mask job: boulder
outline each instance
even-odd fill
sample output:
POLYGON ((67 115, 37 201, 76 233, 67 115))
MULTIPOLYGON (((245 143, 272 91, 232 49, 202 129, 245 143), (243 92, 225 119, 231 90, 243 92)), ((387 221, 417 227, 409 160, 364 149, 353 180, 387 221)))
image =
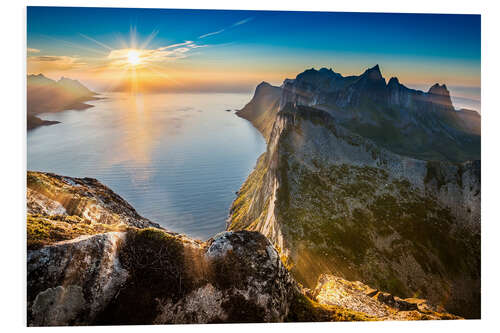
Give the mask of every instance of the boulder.
POLYGON ((207 242, 201 242, 153 228, 143 229, 131 229, 126 232, 113 232, 89 236, 82 236, 70 241, 59 242, 28 252, 28 322, 30 326, 86 325, 99 324, 162 324, 232 322, 274 322, 285 321, 297 288, 270 241, 260 233, 247 231, 222 233, 207 242))

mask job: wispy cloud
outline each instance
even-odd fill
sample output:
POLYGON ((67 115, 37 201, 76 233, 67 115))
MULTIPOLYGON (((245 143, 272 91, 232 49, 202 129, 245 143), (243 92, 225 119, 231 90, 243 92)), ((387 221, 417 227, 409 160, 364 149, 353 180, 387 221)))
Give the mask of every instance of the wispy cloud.
POLYGON ((208 33, 200 36, 198 38, 202 39, 203 38, 219 34, 225 31, 225 29, 223 29, 213 32, 208 33))
POLYGON ((31 48, 28 47, 27 50, 28 53, 39 53, 40 51, 39 49, 31 48))
POLYGON ((81 36, 89 40, 106 49, 111 50, 113 49, 109 46, 99 41, 84 34, 80 33, 81 36))
POLYGON ((244 19, 233 24, 232 27, 235 27, 249 22, 253 20, 254 18, 255 17, 250 17, 245 19, 244 19))
POLYGON ((188 45, 197 45, 192 41, 186 41, 182 43, 178 43, 165 46, 158 48, 158 50, 162 50, 175 48, 188 45))
POLYGON ((32 56, 28 57, 28 65, 33 67, 38 68, 45 70, 69 70, 79 68, 81 68, 87 64, 77 57, 63 56, 56 56, 48 55, 46 56, 32 56))
POLYGON ((255 18, 253 17, 249 17, 242 20, 236 22, 230 26, 226 28, 221 29, 216 31, 204 34, 198 37, 200 39, 219 34, 231 28, 233 28, 242 25, 251 21, 255 18))
MULTIPOLYGON (((140 53, 138 54, 142 64, 149 64, 180 59, 188 57, 191 50, 207 46, 198 44, 192 41, 184 41, 186 42, 168 45, 153 49, 145 49, 135 50, 140 53)), ((125 48, 123 49, 118 49, 112 50, 106 57, 112 61, 111 65, 117 67, 128 66, 128 55, 131 49, 129 48, 125 48)))

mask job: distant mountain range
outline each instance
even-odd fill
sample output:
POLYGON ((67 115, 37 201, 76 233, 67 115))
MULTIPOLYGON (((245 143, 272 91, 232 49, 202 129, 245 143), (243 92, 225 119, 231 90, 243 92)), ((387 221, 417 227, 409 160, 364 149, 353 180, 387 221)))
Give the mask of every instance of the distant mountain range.
POLYGON ((96 93, 86 87, 78 81, 63 77, 57 81, 48 78, 41 74, 36 75, 28 75, 27 80, 27 124, 28 130, 44 125, 51 125, 59 122, 41 120, 37 115, 41 113, 57 112, 70 109, 83 110, 93 106, 83 102, 95 99, 96 93))
POLYGON ((267 140, 267 151, 260 157, 254 170, 240 189, 231 209, 227 230, 258 230, 271 239, 295 277, 306 286, 314 286, 320 274, 331 273, 349 280, 358 280, 401 297, 420 295, 453 312, 469 318, 478 318, 480 314, 480 215, 481 207, 480 114, 470 110, 455 110, 446 85, 435 84, 426 92, 410 89, 401 84, 397 78, 384 79, 377 65, 356 76, 343 76, 327 68, 306 70, 294 79, 286 79, 280 87, 274 87, 264 82, 258 85, 251 101, 236 114, 251 121, 267 140))

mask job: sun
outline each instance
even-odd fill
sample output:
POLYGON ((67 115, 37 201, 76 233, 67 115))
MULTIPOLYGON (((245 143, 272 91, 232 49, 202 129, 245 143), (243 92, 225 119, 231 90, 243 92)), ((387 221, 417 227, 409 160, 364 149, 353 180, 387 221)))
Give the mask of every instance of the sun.
POLYGON ((140 55, 138 51, 136 50, 129 50, 127 54, 127 58, 130 65, 131 64, 133 66, 140 64, 140 55))

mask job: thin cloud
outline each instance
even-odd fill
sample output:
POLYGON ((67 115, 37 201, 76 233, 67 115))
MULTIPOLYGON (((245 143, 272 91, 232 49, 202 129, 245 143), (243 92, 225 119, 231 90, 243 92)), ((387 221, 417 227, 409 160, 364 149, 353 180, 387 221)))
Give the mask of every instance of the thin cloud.
MULTIPOLYGON (((184 42, 165 46, 154 49, 147 49, 135 50, 140 53, 138 54, 142 64, 147 64, 160 63, 165 61, 181 59, 188 57, 191 50, 206 46, 208 45, 199 45, 191 41, 186 41, 184 42)), ((122 67, 128 65, 128 54, 130 49, 126 48, 124 49, 117 49, 113 50, 108 54, 107 58, 112 60, 111 66, 122 67)))
POLYGON ((220 29, 220 30, 204 34, 198 37, 200 39, 219 34, 231 28, 233 28, 242 25, 251 21, 255 18, 253 17, 249 17, 242 20, 236 22, 227 28, 220 29))
POLYGON ((28 67, 33 68, 39 68, 40 71, 55 70, 68 70, 72 69, 81 68, 87 64, 81 61, 79 57, 61 56, 54 56, 48 55, 46 56, 32 56, 28 57, 28 67))
POLYGON ((113 49, 109 46, 99 41, 84 34, 80 33, 81 36, 89 40, 106 49, 111 50, 113 49))
POLYGON ((27 52, 30 53, 39 53, 40 51, 39 49, 31 48, 27 48, 27 52))
POLYGON ((182 43, 173 44, 158 48, 158 50, 162 50, 174 48, 188 45, 192 45, 195 43, 192 41, 186 41, 182 43))
POLYGON ((255 17, 250 17, 245 19, 244 19, 233 24, 232 27, 235 27, 249 22, 253 20, 254 18, 255 17))
POLYGON ((219 34, 225 31, 225 29, 223 29, 213 32, 202 35, 198 37, 200 39, 211 36, 219 34))
POLYGON ((58 62, 73 63, 77 62, 78 58, 74 57, 64 56, 53 56, 47 55, 49 56, 33 56, 29 58, 29 59, 33 61, 46 62, 58 62))

